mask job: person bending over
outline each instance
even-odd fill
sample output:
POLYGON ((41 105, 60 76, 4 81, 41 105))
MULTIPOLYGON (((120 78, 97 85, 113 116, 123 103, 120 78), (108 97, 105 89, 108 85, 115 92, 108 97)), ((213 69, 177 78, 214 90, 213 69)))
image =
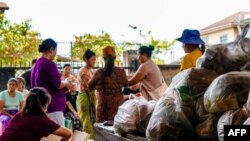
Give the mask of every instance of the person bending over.
POLYGON ((61 141, 68 141, 72 135, 72 132, 68 129, 61 126, 57 124, 48 118, 46 111, 48 105, 50 101, 50 97, 46 90, 43 88, 36 87, 32 89, 31 89, 29 94, 28 95, 25 103, 20 113, 17 113, 10 122, 8 127, 5 129, 3 133, 0 137, 0 141, 40 141, 42 137, 45 137, 51 134, 53 134, 62 137, 61 141))

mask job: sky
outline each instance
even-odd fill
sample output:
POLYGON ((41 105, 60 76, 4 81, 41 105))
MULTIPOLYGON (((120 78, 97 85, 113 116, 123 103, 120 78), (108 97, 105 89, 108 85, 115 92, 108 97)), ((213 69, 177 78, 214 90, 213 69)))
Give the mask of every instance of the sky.
MULTIPOLYGON (((145 42, 147 41, 139 36, 139 29, 143 34, 147 34, 149 30, 155 38, 170 41, 180 36, 183 30, 187 28, 192 29, 201 29, 213 23, 240 11, 249 11, 250 7, 249 0, 4 0, 10 8, 5 14, 6 18, 14 22, 19 23, 27 19, 32 19, 31 24, 33 29, 41 33, 42 39, 48 38, 52 38, 59 42, 67 42, 74 41, 74 35, 80 36, 88 33, 100 35, 103 31, 109 33, 114 41, 118 43, 124 41, 136 41, 145 42), (129 25, 136 26, 136 30, 129 27, 129 25)), ((59 53, 64 54, 70 50, 59 50, 59 53)), ((175 49, 183 55, 185 53, 180 49, 175 49)), ((65 44, 63 48, 68 49, 69 45, 65 44)), ((182 55, 175 55, 174 58, 180 57, 182 55)))

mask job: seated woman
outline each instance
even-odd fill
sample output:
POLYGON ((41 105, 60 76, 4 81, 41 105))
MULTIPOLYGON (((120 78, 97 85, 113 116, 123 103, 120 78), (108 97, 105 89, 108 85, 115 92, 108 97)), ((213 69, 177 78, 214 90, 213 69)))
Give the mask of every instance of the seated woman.
POLYGON ((22 77, 16 77, 17 81, 18 81, 18 85, 17 89, 20 93, 21 92, 22 95, 24 99, 25 100, 29 92, 25 87, 25 85, 26 83, 24 78, 22 77))
POLYGON ((14 114, 16 114, 21 108, 23 104, 23 97, 20 92, 16 91, 18 84, 18 83, 17 79, 13 78, 10 78, 8 81, 7 86, 7 90, 1 92, 0 95, 0 121, 2 124, 2 131, 8 125, 9 121, 13 118, 14 114))
POLYGON ((49 95, 44 88, 34 87, 36 88, 31 89, 29 94, 27 97, 26 102, 20 113, 16 114, 11 121, 8 126, 0 137, 0 141, 40 141, 42 137, 45 137, 51 134, 53 134, 62 137, 61 141, 68 141, 72 135, 72 132, 68 129, 61 126, 50 120, 46 114, 46 109, 50 101, 50 97, 49 95))
POLYGON ((70 64, 66 64, 63 66, 62 75, 61 73, 61 78, 62 80, 73 81, 77 81, 77 79, 72 73, 72 68, 70 64))
POLYGON ((79 92, 77 90, 77 84, 78 83, 74 82, 75 85, 66 93, 66 110, 64 114, 66 119, 68 119, 72 121, 73 131, 75 130, 82 131, 82 126, 81 121, 77 112, 77 108, 76 104, 77 98, 79 92))

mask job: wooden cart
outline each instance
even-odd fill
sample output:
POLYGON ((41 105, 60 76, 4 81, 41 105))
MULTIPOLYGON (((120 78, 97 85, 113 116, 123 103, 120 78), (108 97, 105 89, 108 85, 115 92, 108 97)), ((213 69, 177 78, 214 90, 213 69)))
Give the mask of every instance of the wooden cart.
POLYGON ((140 136, 136 136, 129 134, 128 134, 123 137, 121 137, 115 134, 114 131, 114 127, 112 126, 105 126, 101 123, 97 123, 94 125, 95 127, 94 141, 147 141, 146 138, 140 136))

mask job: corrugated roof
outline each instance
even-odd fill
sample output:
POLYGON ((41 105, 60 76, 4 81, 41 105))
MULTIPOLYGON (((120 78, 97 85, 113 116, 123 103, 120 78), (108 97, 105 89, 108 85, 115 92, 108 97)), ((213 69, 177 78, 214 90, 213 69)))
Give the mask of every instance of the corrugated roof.
POLYGON ((244 16, 248 14, 250 14, 250 12, 241 11, 239 12, 238 12, 226 18, 212 24, 200 30, 201 34, 202 35, 217 31, 221 30, 222 29, 233 27, 235 27, 237 24, 238 18, 240 18, 240 21, 244 20, 244 16))

